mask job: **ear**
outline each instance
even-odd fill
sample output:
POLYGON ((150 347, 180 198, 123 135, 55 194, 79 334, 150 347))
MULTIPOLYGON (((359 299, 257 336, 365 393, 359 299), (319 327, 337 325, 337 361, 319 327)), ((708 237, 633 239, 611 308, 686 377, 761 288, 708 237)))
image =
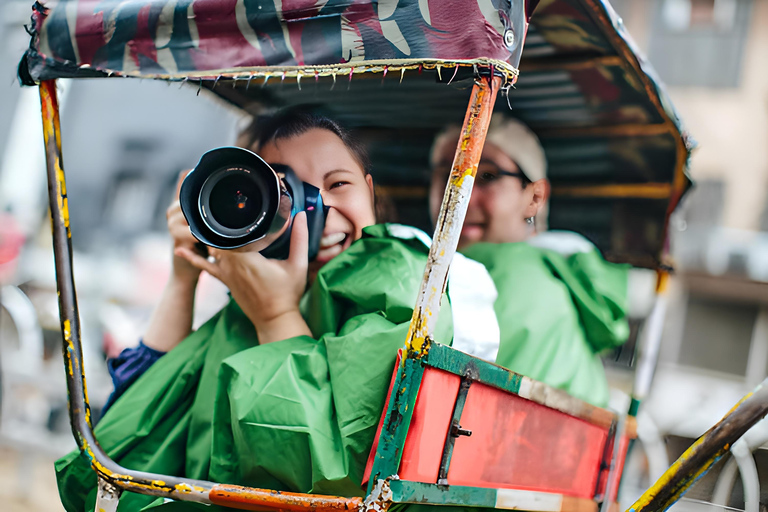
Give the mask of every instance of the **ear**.
POLYGON ((369 188, 372 200, 374 197, 374 186, 373 179, 371 174, 367 174, 365 177, 366 182, 369 188))
POLYGON ((524 212, 524 218, 534 217, 546 203, 550 195, 550 185, 547 179, 544 178, 528 184, 525 190, 529 194, 530 200, 524 212))

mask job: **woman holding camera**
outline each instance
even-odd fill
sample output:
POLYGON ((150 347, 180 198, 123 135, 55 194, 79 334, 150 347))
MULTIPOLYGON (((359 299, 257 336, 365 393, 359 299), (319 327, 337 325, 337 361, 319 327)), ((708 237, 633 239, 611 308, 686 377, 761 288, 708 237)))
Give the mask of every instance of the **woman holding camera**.
MULTIPOLYGON (((309 263, 304 214, 295 217, 288 260, 271 260, 246 248, 226 251, 211 250, 208 260, 194 251, 194 240, 176 204, 169 209, 168 220, 174 243, 174 271, 141 346, 114 363, 117 393, 124 391, 95 430, 101 445, 118 463, 134 469, 272 489, 342 495, 363 495, 361 483, 398 350, 403 345, 429 250, 423 234, 405 226, 375 225, 373 185, 364 149, 333 121, 314 115, 291 113, 275 118, 258 132, 246 131, 238 143, 259 153, 267 163, 289 165, 300 179, 319 188, 329 210, 317 258, 309 263), (227 284, 234 300, 198 330, 190 334, 195 282, 203 269, 227 284)), ((436 329, 436 340, 493 360, 498 346, 498 328, 493 311, 495 291, 484 266, 459 259, 449 283, 450 303, 462 302, 460 275, 471 284, 473 315, 487 315, 485 332, 466 328, 466 321, 444 311, 436 329)), ((87 463, 74 452, 56 463, 60 490, 67 511, 88 509, 95 498, 95 478, 87 463)), ((138 510, 154 501, 151 497, 125 493, 120 510, 138 510)))

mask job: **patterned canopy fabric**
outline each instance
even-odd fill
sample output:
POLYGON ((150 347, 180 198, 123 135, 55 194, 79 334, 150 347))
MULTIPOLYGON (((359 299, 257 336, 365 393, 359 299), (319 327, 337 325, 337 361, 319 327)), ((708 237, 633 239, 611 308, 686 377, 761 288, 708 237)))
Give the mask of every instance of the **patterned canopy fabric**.
POLYGON ((605 0, 391 0, 375 2, 368 0, 60 0, 46 8, 35 4, 31 45, 20 65, 20 78, 25 84, 58 77, 133 76, 185 81, 208 90, 255 116, 286 105, 321 110, 360 132, 371 150, 374 178, 391 201, 395 220, 431 230, 426 198, 430 175, 428 155, 434 137, 449 124, 461 124, 475 75, 494 71, 506 78, 493 114, 517 117, 530 126, 544 145, 552 191, 548 227, 577 231, 592 240, 609 259, 647 267, 663 265, 669 217, 690 184, 685 171, 692 144, 655 73, 635 47, 610 5, 605 0))
POLYGON ((49 9, 37 3, 33 19, 35 38, 27 56, 33 79, 101 73, 152 77, 205 76, 221 72, 264 67, 280 68, 354 65, 361 69, 375 63, 493 60, 513 71, 520 57, 525 29, 521 0, 462 0, 446 3, 439 0, 274 0, 60 0, 49 9))

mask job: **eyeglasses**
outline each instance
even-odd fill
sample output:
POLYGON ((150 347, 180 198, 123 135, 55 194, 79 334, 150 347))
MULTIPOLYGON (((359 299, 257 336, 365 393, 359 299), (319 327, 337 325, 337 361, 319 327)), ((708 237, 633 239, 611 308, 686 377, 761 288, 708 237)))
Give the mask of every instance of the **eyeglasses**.
POLYGON ((502 177, 506 176, 518 178, 524 183, 527 179, 522 172, 511 172, 502 170, 495 166, 489 166, 485 168, 481 165, 477 172, 475 180, 475 185, 479 187, 484 187, 492 185, 502 177))
MULTIPOLYGON (((524 185, 530 180, 520 171, 513 172, 500 169, 495 163, 485 161, 481 161, 478 167, 475 178, 475 185, 482 188, 490 186, 503 177, 510 177, 519 178, 524 185)), ((445 174, 442 179, 447 182, 448 174, 445 174)), ((451 164, 447 164, 446 167, 450 165, 451 164)))

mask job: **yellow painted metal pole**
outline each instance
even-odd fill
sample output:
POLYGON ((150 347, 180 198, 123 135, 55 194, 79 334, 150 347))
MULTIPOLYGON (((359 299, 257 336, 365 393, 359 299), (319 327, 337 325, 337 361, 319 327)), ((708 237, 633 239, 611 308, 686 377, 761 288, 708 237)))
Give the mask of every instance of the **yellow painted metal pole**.
POLYGON ((441 298, 445 288, 449 267, 456 250, 471 194, 474 181, 491 118, 496 97, 502 83, 502 78, 497 76, 486 78, 481 76, 476 79, 455 155, 449 180, 447 185, 436 226, 423 279, 410 325, 405 347, 408 355, 418 357, 425 355, 429 348, 439 312, 441 298))
POLYGON ((651 488, 646 491, 630 508, 627 512, 663 512, 672 505, 729 450, 733 443, 768 413, 768 378, 763 383, 739 402, 713 427, 693 443, 691 447, 682 454, 651 488))

